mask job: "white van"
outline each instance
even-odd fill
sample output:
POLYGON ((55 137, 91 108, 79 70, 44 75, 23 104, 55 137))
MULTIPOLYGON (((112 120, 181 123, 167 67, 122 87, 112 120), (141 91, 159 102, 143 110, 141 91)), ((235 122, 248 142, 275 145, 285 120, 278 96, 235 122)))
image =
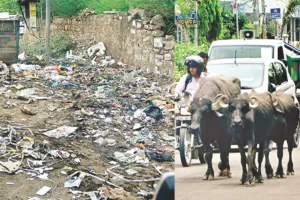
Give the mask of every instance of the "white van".
POLYGON ((286 66, 286 59, 287 61, 286 55, 287 51, 284 46, 284 42, 280 40, 262 39, 240 39, 236 40, 222 40, 214 41, 211 45, 208 53, 209 57, 209 60, 223 59, 230 58, 256 58, 273 59, 277 59, 283 61, 286 66))
MULTIPOLYGON (((240 79, 242 92, 243 93, 245 92, 250 93, 252 89, 258 92, 267 92, 267 91, 271 93, 275 91, 281 90, 288 94, 295 96, 296 89, 295 84, 291 78, 287 69, 284 65, 284 63, 276 59, 250 58, 226 58, 228 59, 209 60, 207 67, 208 73, 213 74, 220 74, 226 77, 236 77, 240 79)), ((297 99, 295 97, 295 103, 298 103, 297 99)))

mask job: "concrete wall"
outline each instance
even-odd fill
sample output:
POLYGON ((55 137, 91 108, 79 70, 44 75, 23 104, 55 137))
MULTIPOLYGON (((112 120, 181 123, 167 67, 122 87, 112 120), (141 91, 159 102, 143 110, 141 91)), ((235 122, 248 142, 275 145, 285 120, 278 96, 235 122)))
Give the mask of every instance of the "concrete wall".
POLYGON ((167 74, 173 77, 174 67, 174 36, 166 35, 161 29, 164 25, 162 17, 157 15, 153 17, 141 10, 131 9, 129 13, 109 13, 98 15, 91 14, 86 16, 82 15, 76 18, 72 19, 55 18, 51 26, 52 34, 62 31, 67 32, 78 44, 76 53, 80 54, 84 54, 89 47, 99 42, 104 42, 107 49, 107 54, 112 56, 116 61, 120 61, 128 65, 128 68, 132 69, 139 68, 153 72, 158 71, 163 74, 167 74))

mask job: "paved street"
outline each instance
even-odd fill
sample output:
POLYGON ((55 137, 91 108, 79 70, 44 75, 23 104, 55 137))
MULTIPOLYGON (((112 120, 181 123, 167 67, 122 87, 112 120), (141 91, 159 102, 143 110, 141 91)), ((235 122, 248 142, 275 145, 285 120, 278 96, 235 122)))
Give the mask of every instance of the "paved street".
MULTIPOLYGON (((266 179, 265 171, 263 168, 263 176, 266 182, 262 184, 257 184, 253 187, 248 187, 238 184, 242 174, 242 169, 240 163, 240 153, 230 153, 230 160, 232 175, 232 179, 216 177, 214 181, 204 181, 202 178, 206 170, 207 166, 206 164, 200 164, 198 160, 193 160, 191 166, 187 168, 183 168, 180 162, 179 151, 176 152, 176 162, 175 166, 176 170, 176 200, 192 200, 196 199, 213 200, 256 200, 260 199, 265 200, 295 200, 300 198, 300 148, 296 148, 293 152, 295 176, 288 176, 284 179, 279 179, 275 178, 271 179, 266 179)), ((277 161, 276 148, 271 153, 271 163, 275 172, 277 166, 277 161)), ((217 164, 219 161, 219 153, 214 153, 213 162, 215 172, 215 176, 218 172, 217 164)), ((285 173, 288 159, 288 152, 286 147, 284 151, 283 165, 285 173)), ((263 165, 264 167, 264 160, 263 165)))

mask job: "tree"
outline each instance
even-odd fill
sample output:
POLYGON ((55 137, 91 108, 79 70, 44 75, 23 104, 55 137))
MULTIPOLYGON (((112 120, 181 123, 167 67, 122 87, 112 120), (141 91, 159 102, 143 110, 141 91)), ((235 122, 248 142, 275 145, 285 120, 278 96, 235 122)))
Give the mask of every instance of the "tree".
MULTIPOLYGON (((51 0, 51 15, 54 16, 62 17, 67 18, 78 15, 80 11, 87 7, 87 2, 91 0, 62 0, 64 1, 58 0, 51 0)), ((46 0, 40 0, 40 3, 39 8, 43 10, 42 12, 45 13, 45 5, 46 0)), ((44 13, 42 17, 44 18, 44 13)), ((37 11, 40 12, 40 10, 37 11)))
MULTIPOLYGON (((223 23, 224 29, 226 29, 229 31, 230 37, 231 38, 235 35, 237 30, 236 23, 236 15, 233 15, 231 11, 229 9, 225 9, 223 6, 222 13, 223 23)), ((240 13, 238 15, 239 25, 240 29, 252 29, 254 28, 251 28, 251 24, 249 24, 249 19, 244 14, 240 13)), ((225 38, 223 35, 223 38, 228 39, 228 33, 225 38)))
MULTIPOLYGON (((205 38, 209 41, 212 41, 219 38, 222 34, 223 25, 222 20, 222 18, 220 6, 220 1, 218 0, 197 0, 198 4, 198 11, 197 9, 198 17, 197 15, 198 22, 199 42, 202 43, 203 38, 205 38)), ((185 18, 190 12, 195 10, 195 0, 177 0, 176 2, 180 7, 182 11, 182 14, 185 18)), ((190 34, 191 39, 193 40, 194 32, 193 25, 186 25, 185 23, 184 28, 187 29, 190 34)))
POLYGON ((281 31, 281 37, 283 32, 284 26, 285 26, 290 23, 290 21, 292 17, 292 15, 295 11, 296 6, 299 5, 300 5, 300 0, 289 0, 289 4, 288 4, 286 12, 284 14, 282 26, 281 31))
POLYGON ((10 15, 11 13, 11 15, 19 13, 19 7, 17 1, 18 0, 0 0, 0 12, 9 12, 10 15))

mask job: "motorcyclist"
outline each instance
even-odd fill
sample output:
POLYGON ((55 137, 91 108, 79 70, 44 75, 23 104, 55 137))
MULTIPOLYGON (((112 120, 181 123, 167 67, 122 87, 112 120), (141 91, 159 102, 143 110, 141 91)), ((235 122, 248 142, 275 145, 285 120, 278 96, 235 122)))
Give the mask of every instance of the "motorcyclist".
POLYGON ((193 55, 188 57, 185 60, 185 64, 187 67, 187 72, 189 72, 182 77, 181 77, 175 89, 175 99, 177 99, 177 100, 181 98, 183 92, 187 91, 188 92, 193 96, 199 84, 199 80, 205 76, 202 72, 204 68, 204 62, 202 58, 198 55, 193 55))
MULTIPOLYGON (((179 101, 181 99, 183 92, 188 91, 191 95, 192 98, 199 84, 200 78, 202 78, 205 76, 202 72, 204 68, 204 62, 202 58, 198 55, 193 55, 188 57, 187 57, 184 62, 187 67, 187 74, 186 74, 182 77, 180 79, 175 89, 175 101, 179 101)), ((176 126, 180 126, 181 125, 180 121, 176 121, 176 126)), ((199 137, 198 141, 198 145, 202 144, 202 143, 199 137)), ((175 130, 179 132, 179 129, 175 130)), ((179 148, 179 147, 180 146, 176 147, 179 148)))

